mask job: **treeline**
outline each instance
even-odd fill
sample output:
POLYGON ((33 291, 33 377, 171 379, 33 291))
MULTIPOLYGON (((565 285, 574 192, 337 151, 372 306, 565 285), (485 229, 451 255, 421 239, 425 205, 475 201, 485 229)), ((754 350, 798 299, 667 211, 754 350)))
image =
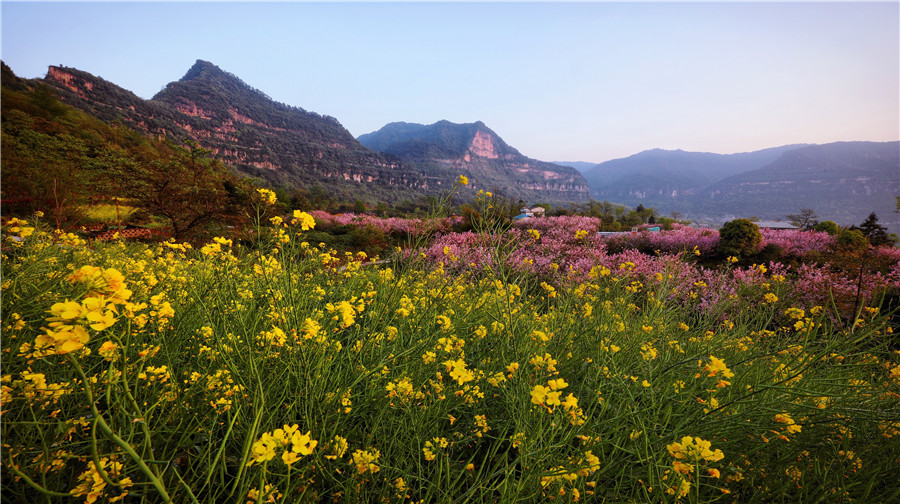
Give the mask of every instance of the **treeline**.
MULTIPOLYGON (((896 235, 888 233, 887 228, 878 223, 878 218, 875 212, 870 213, 868 217, 860 224, 843 228, 831 220, 819 221, 819 217, 814 209, 804 208, 796 214, 785 215, 790 223, 799 229, 826 232, 831 235, 838 236, 844 235, 846 239, 854 239, 858 242, 860 238, 846 238, 848 234, 856 232, 861 238, 865 238, 869 244, 876 246, 894 244, 898 239, 896 235)), ((896 199, 896 208, 895 212, 900 213, 900 195, 896 199)))

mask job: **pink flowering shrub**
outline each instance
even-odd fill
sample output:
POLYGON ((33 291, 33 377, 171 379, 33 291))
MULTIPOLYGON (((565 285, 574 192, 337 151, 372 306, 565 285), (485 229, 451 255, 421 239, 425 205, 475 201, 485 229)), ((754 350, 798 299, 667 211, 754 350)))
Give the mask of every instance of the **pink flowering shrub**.
MULTIPOLYGON (((763 304, 767 293, 782 301, 782 305, 809 308, 816 306, 835 306, 842 318, 853 318, 857 300, 864 305, 871 305, 885 289, 900 289, 900 257, 900 252, 884 251, 894 263, 888 273, 864 271, 862 280, 828 265, 809 264, 793 267, 776 262, 745 268, 710 269, 685 260, 682 250, 701 242, 705 254, 713 248, 714 236, 699 230, 679 230, 670 232, 680 238, 672 239, 661 233, 652 233, 661 237, 653 242, 661 253, 650 255, 633 248, 610 254, 605 239, 595 234, 579 235, 569 227, 542 226, 544 232, 517 226, 501 234, 449 233, 438 236, 432 244, 419 251, 430 263, 442 262, 446 271, 461 274, 477 274, 487 269, 534 277, 553 283, 579 283, 588 279, 592 268, 599 266, 607 268, 611 276, 625 282, 637 282, 665 293, 665 300, 694 308, 699 312, 724 317, 737 317, 746 303, 763 304), (681 240, 692 235, 696 241, 681 240)), ((821 241, 821 233, 798 234, 798 247, 788 249, 794 253, 825 250, 829 241, 821 241)))
POLYGON ((337 225, 347 225, 363 227, 371 226, 387 234, 403 234, 416 235, 421 234, 430 228, 433 232, 447 232, 455 226, 462 224, 463 218, 459 216, 445 218, 427 222, 420 219, 392 218, 381 218, 365 214, 359 215, 351 213, 332 214, 319 210, 309 212, 317 222, 321 223, 326 227, 337 225))
MULTIPOLYGON (((463 275, 479 275, 489 271, 540 279, 552 283, 579 283, 588 279, 592 268, 599 266, 609 269, 610 276, 627 285, 637 281, 643 287, 665 292, 664 300, 697 309, 698 313, 723 317, 737 317, 746 303, 763 304, 766 293, 784 305, 810 308, 817 305, 836 308, 840 318, 852 318, 859 305, 872 305, 885 290, 900 289, 900 248, 882 247, 869 251, 872 265, 856 275, 821 260, 831 256, 836 246, 834 237, 822 232, 761 230, 763 241, 759 248, 775 244, 786 257, 802 258, 810 256, 825 264, 810 263, 790 266, 772 260, 764 266, 705 268, 688 259, 696 253, 706 257, 715 256, 719 238, 717 230, 693 228, 677 224, 670 231, 626 233, 609 237, 599 236, 600 219, 575 216, 526 219, 515 223, 508 229, 492 232, 451 232, 454 226, 462 224, 462 217, 445 218, 431 224, 431 230, 438 233, 430 244, 420 249, 403 251, 406 258, 417 256, 432 264, 442 263, 446 272, 463 275)), ((342 214, 334 215, 314 210, 312 216, 324 225, 372 226, 388 234, 403 233, 417 236, 430 228, 420 219, 379 218, 366 215, 342 214)))
MULTIPOLYGON (((661 253, 668 254, 697 251, 706 258, 715 255, 719 240, 718 230, 707 228, 695 228, 675 222, 670 230, 655 232, 646 231, 651 225, 645 224, 640 231, 623 233, 602 238, 608 250, 619 251, 634 249, 651 254, 661 253)), ((811 253, 824 253, 834 248, 836 244, 835 238, 823 232, 792 230, 779 230, 761 229, 763 239, 760 249, 770 245, 777 245, 786 256, 804 257, 811 253)), ((576 231, 583 230, 593 236, 600 228, 600 218, 577 216, 560 216, 555 217, 532 218, 516 221, 513 225, 515 229, 525 230, 532 229, 537 231, 555 245, 567 245, 566 239, 573 236, 576 231)), ((441 226, 440 231, 447 231, 449 226, 441 226)))
POLYGON ((568 230, 571 234, 578 230, 585 230, 591 233, 595 233, 600 229, 601 219, 593 217, 577 216, 558 216, 554 217, 544 217, 523 219, 515 222, 514 226, 520 229, 534 229, 541 232, 545 232, 554 229, 568 230))
POLYGON ((873 255, 877 258, 893 263, 900 268, 900 247, 889 247, 883 246, 881 247, 877 247, 872 250, 873 255))
POLYGON ((836 238, 825 232, 794 230, 782 230, 760 229, 763 238, 762 246, 773 244, 779 246, 785 254, 800 257, 804 256, 811 252, 823 253, 833 248, 836 244, 836 238))

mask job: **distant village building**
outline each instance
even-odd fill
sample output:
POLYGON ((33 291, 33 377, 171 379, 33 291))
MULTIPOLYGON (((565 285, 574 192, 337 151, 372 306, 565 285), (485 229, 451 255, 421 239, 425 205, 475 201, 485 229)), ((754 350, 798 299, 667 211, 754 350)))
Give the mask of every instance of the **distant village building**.
POLYGON ((800 229, 788 222, 778 221, 759 221, 754 223, 761 229, 782 230, 793 230, 800 229))
POLYGON ((662 231, 660 226, 646 227, 634 226, 636 227, 632 227, 630 231, 618 231, 614 232, 606 231, 598 231, 596 234, 603 237, 607 237, 623 235, 630 234, 635 234, 643 232, 648 232, 653 233, 662 231))
POLYGON ((532 207, 522 207, 520 210, 520 214, 515 217, 516 220, 521 219, 535 217, 543 217, 545 213, 545 208, 538 206, 532 207))

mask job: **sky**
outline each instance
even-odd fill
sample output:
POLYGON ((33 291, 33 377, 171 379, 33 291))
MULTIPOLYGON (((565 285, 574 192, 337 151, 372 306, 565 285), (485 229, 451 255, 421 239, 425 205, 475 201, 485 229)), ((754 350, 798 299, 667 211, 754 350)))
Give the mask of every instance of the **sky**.
POLYGON ((356 137, 394 121, 430 124, 443 119, 459 123, 483 122, 524 155, 541 160, 602 162, 654 148, 723 153, 743 152, 788 144, 862 140, 893 141, 900 137, 900 2, 868 3, 585 3, 375 3, 104 2, 86 3, 12 2, 1 2, 2 59, 21 78, 44 77, 50 64, 74 67, 106 79, 147 99, 185 74, 197 59, 209 61, 278 101, 336 118, 356 137))

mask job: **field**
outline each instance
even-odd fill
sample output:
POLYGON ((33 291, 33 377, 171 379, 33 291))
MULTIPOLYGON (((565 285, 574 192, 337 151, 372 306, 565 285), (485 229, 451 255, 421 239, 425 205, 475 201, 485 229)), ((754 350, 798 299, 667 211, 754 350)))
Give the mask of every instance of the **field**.
POLYGON ((3 229, 2 298, 2 498, 13 502, 896 502, 900 497, 900 346, 887 308, 900 283, 897 249, 868 250, 858 269, 825 233, 765 237, 770 244, 782 239, 784 263, 748 264, 738 256, 709 267, 718 235, 686 228, 603 241, 586 218, 551 218, 511 227, 485 220, 468 233, 453 233, 429 221, 372 223, 420 237, 379 264, 362 254, 334 252, 303 239, 327 218, 299 212, 259 223, 255 242, 238 244, 225 236, 201 247, 184 244, 85 243, 74 235, 49 232, 39 220, 10 220, 3 229))
POLYGON ((116 204, 102 203, 80 207, 87 218, 93 221, 102 222, 114 222, 118 219, 125 221, 134 213, 137 211, 137 208, 120 203, 117 210, 116 204))

